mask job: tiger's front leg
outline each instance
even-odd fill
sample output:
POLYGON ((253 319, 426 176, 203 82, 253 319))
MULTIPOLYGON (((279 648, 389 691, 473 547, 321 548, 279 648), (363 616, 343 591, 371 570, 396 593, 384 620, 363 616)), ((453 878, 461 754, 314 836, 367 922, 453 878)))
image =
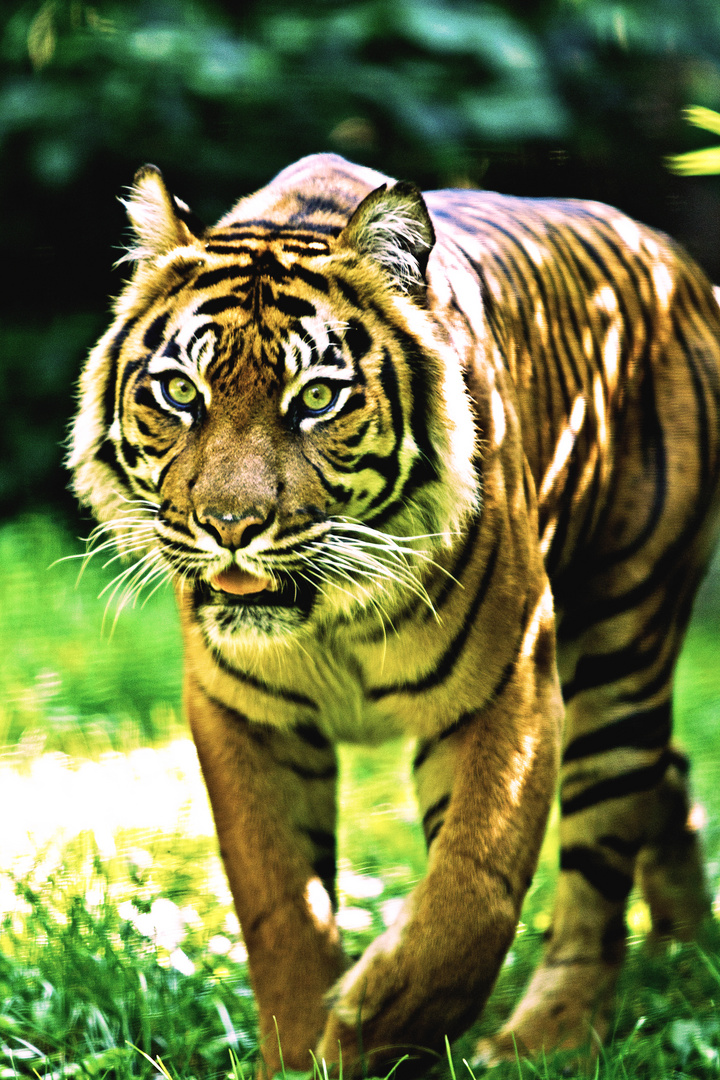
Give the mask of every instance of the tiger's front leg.
POLYGON ((310 1052, 324 1026, 328 1010, 323 997, 346 966, 333 913, 335 865, 336 780, 337 770, 335 751, 315 729, 305 728, 286 733, 255 724, 208 697, 190 673, 186 678, 186 706, 215 819, 222 856, 248 952, 250 972, 258 1008, 262 1054, 269 1076, 280 1070, 278 1034, 286 1067, 307 1070, 312 1064, 310 1052))
POLYGON ((416 780, 429 850, 428 875, 406 899, 399 916, 341 979, 333 992, 331 1013, 317 1051, 327 1062, 342 1060, 344 1072, 353 1072, 364 1058, 372 1075, 408 1052, 413 1062, 409 1071, 420 1071, 432 1062, 423 1049, 442 1053, 445 1035, 453 1038, 475 1019, 487 999, 514 934, 523 898, 535 869, 556 780, 561 706, 555 673, 540 673, 526 636, 512 674, 493 702, 421 746, 416 759, 416 780))

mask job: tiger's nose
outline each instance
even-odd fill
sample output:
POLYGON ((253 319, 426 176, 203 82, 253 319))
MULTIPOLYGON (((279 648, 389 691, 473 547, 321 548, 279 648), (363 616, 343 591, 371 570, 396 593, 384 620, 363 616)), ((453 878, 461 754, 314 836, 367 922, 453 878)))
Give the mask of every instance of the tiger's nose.
POLYGON ((223 547, 230 550, 236 550, 248 546, 254 538, 263 532, 270 524, 272 515, 265 517, 254 511, 244 514, 237 514, 226 512, 213 508, 207 508, 198 515, 198 519, 203 528, 214 537, 217 542, 223 547))

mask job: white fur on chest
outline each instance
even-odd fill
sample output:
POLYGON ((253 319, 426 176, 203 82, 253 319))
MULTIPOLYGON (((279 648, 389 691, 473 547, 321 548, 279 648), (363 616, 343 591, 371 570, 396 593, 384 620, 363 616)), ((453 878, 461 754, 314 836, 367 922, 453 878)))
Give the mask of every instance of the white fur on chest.
POLYGON ((275 649, 237 649, 229 660, 237 670, 247 672, 250 679, 268 689, 268 708, 263 707, 267 696, 262 692, 253 695, 252 701, 242 700, 242 677, 236 691, 231 678, 208 687, 211 693, 227 701, 228 705, 260 722, 283 728, 309 723, 316 727, 332 742, 376 744, 402 736, 412 736, 420 733, 388 703, 373 701, 367 689, 386 668, 387 650, 384 642, 358 650, 351 641, 334 636, 325 639, 311 638, 275 649), (309 705, 297 704, 305 700, 309 705))

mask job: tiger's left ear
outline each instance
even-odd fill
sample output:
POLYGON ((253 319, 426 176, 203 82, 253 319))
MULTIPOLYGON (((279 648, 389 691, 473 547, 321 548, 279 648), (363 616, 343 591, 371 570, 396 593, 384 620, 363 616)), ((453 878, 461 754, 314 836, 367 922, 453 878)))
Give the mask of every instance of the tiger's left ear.
POLYGON ((381 265, 398 289, 405 293, 418 293, 425 289, 425 275, 429 256, 435 241, 434 229, 421 193, 413 183, 401 181, 389 188, 385 184, 371 192, 358 206, 348 224, 337 239, 337 249, 348 248, 368 256, 381 265))
POLYGON ((189 246, 203 230, 187 205, 169 192, 160 171, 156 166, 146 165, 137 171, 128 199, 121 199, 139 243, 133 247, 126 258, 137 260, 152 258, 165 254, 174 248, 189 246))

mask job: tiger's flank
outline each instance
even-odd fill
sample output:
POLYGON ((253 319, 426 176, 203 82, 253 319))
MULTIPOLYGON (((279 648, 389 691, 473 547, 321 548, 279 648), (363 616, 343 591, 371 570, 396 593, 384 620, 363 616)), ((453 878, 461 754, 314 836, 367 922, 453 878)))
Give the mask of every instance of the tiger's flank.
POLYGON ((559 783, 561 814, 560 876, 542 963, 506 1027, 476 1049, 487 1063, 603 1038, 625 945, 624 906, 635 880, 649 904, 655 935, 690 938, 709 910, 697 839, 688 818, 687 758, 671 743, 673 674, 695 591, 713 547, 720 509, 720 306, 702 271, 671 240, 600 204, 453 190, 426 193, 329 154, 302 159, 204 230, 151 165, 140 170, 125 204, 135 235, 132 275, 115 303, 113 323, 92 352, 82 376, 70 459, 77 495, 99 520, 98 547, 114 542, 136 561, 123 572, 121 602, 171 577, 185 635, 185 706, 213 807, 220 847, 246 943, 268 1074, 280 1067, 275 1017, 286 1068, 310 1069, 312 1052, 352 1074, 366 1064, 375 1074, 407 1052, 416 1073, 480 1015, 512 938, 559 783), (335 921, 337 743, 376 743, 399 736, 415 738, 414 779, 428 851, 427 875, 407 897, 395 921, 355 963, 346 958, 335 921))

